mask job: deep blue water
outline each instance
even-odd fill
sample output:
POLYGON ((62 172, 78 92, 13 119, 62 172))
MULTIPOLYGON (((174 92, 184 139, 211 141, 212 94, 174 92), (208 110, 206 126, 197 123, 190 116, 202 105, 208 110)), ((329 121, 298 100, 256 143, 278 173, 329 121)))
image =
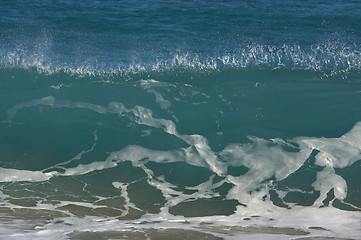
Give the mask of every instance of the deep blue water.
POLYGON ((118 238, 129 233, 129 239, 142 238, 160 239, 163 232, 151 231, 160 228, 177 236, 184 234, 173 229, 182 229, 190 234, 204 234, 212 232, 215 239, 273 239, 276 233, 279 240, 293 238, 287 230, 295 228, 312 237, 318 236, 357 239, 361 236, 360 215, 361 199, 361 1, 281 1, 264 1, 0 1, 0 123, 0 233, 8 239, 71 238, 118 238), (228 235, 220 230, 231 225, 236 236, 228 235), (261 227, 273 227, 271 233, 261 227), (257 227, 259 232, 250 234, 257 227))

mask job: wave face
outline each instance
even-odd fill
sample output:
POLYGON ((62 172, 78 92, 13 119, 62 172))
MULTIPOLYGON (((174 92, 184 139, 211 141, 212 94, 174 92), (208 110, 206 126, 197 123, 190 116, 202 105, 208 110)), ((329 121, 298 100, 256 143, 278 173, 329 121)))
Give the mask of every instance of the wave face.
POLYGON ((270 239, 325 238, 356 239, 360 238, 361 184, 361 61, 360 2, 339 1, 328 3, 318 1, 287 4, 274 0, 270 1, 230 1, 221 3, 204 1, 167 3, 162 1, 151 2, 79 1, 6 2, 1 4, 0 29, 0 234, 8 239, 177 239, 181 237, 200 239, 270 239))

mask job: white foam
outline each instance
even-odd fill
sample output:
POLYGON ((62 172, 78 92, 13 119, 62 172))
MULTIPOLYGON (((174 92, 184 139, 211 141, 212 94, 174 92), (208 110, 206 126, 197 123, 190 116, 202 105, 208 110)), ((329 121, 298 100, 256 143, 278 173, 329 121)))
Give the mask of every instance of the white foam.
POLYGON ((60 83, 62 84, 52 85, 49 87, 52 88, 56 90, 60 90, 62 88, 67 88, 72 86, 72 84, 66 84, 60 83))
POLYGON ((112 185, 116 188, 121 189, 121 195, 125 201, 124 208, 125 206, 125 209, 121 215, 121 217, 126 216, 129 212, 130 208, 136 209, 137 210, 142 211, 142 210, 135 206, 135 204, 131 202, 129 197, 128 194, 127 190, 128 184, 123 183, 119 182, 113 182, 112 185))
POLYGON ((317 179, 312 185, 315 189, 316 190, 320 191, 320 196, 316 202, 315 205, 322 206, 322 200, 326 199, 327 195, 328 192, 332 189, 334 189, 334 193, 335 197, 341 200, 343 200, 347 195, 347 184, 345 180, 340 176, 335 174, 335 172, 333 168, 327 167, 325 169, 320 172, 317 173, 317 179))
POLYGON ((351 165, 356 161, 361 159, 361 122, 357 122, 354 126, 350 131, 339 138, 297 138, 296 142, 304 147, 312 149, 316 149, 321 152, 316 156, 316 163, 321 166, 329 166, 335 168, 344 168, 347 166, 351 165))
POLYGON ((313 184, 314 187, 321 192, 321 197, 316 201, 319 205, 330 190, 334 189, 335 198, 342 200, 347 196, 347 183, 343 178, 335 173, 334 168, 344 168, 351 165, 361 159, 361 122, 357 122, 349 132, 338 138, 314 138, 300 137, 295 139, 300 146, 300 148, 313 150, 315 149, 320 152, 316 155, 316 164, 325 168, 317 174, 317 180, 313 184))
MULTIPOLYGON (((33 230, 24 232, 21 228, 21 224, 28 227, 29 223, 24 222, 12 223, 17 224, 17 228, 9 228, 9 224, 0 226, 0 232, 9 239, 39 239, 39 235, 47 239, 64 239, 66 234, 76 231, 103 232, 109 231, 116 232, 114 231, 124 232, 128 231, 137 232, 143 232, 150 229, 174 229, 195 230, 202 231, 197 227, 209 226, 225 230, 222 234, 213 232, 214 235, 221 237, 227 240, 242 239, 263 239, 267 240, 280 239, 296 239, 302 237, 327 237, 353 239, 358 239, 360 235, 360 227, 359 225, 360 213, 342 211, 334 208, 299 208, 297 209, 279 209, 281 210, 272 214, 274 220, 270 221, 266 218, 259 217, 247 222, 242 220, 242 216, 235 215, 229 216, 213 216, 205 217, 187 218, 176 216, 167 216, 148 214, 144 215, 141 219, 121 221, 114 219, 105 219, 97 217, 89 217, 81 218, 69 217, 61 219, 65 222, 52 223, 46 224, 39 222, 33 230), (288 235, 284 229, 284 234, 280 233, 281 228, 293 228, 310 233, 304 236, 296 235, 288 235), (246 231, 248 226, 255 233, 247 233, 240 231, 227 230, 231 226, 236 228, 242 226, 246 231), (262 227, 274 227, 276 232, 279 227, 278 234, 272 234, 269 230, 263 234, 262 227), (316 227, 323 228, 326 230, 319 230, 308 227, 316 227), (200 223, 209 223, 212 225, 205 225, 200 223)), ((213 233, 210 229, 203 232, 213 233)))
POLYGON ((169 109, 171 106, 171 102, 167 100, 164 99, 163 95, 153 89, 157 87, 162 87, 162 88, 166 87, 170 87, 170 86, 174 87, 173 85, 166 83, 157 81, 152 79, 147 79, 149 80, 141 80, 140 82, 140 86, 148 92, 155 95, 155 100, 159 105, 162 109, 169 109))
POLYGON ((276 180, 282 180, 300 168, 311 152, 312 151, 307 149, 296 152, 289 152, 284 150, 281 145, 275 145, 271 143, 274 141, 269 141, 260 138, 250 137, 251 142, 247 144, 235 144, 227 146, 219 155, 231 166, 244 166, 249 169, 247 173, 238 177, 228 175, 227 178, 231 183, 235 185, 230 191, 227 197, 230 199, 236 199, 248 205, 251 204, 264 204, 263 201, 261 203, 257 203, 254 201, 261 201, 262 197, 267 194, 268 190, 266 185, 261 183, 275 175, 276 180), (256 192, 254 190, 258 188, 262 188, 256 192))
MULTIPOLYGON (((277 139, 267 140, 249 136, 250 143, 244 144, 232 144, 226 147, 222 152, 216 153, 210 148, 205 137, 198 135, 184 135, 177 132, 175 123, 170 120, 153 118, 152 110, 139 106, 129 109, 121 103, 113 102, 106 107, 82 102, 72 102, 65 100, 59 101, 50 96, 17 105, 7 111, 7 118, 9 122, 14 118, 18 111, 24 108, 40 106, 47 106, 53 108, 84 108, 100 114, 116 114, 121 117, 127 117, 136 123, 160 129, 186 142, 190 146, 179 150, 167 151, 156 151, 137 146, 129 146, 119 151, 111 153, 105 161, 95 162, 66 169, 63 175, 75 175, 88 173, 97 170, 115 167, 121 161, 132 161, 134 166, 145 166, 141 161, 168 162, 184 161, 189 164, 208 168, 219 175, 225 175, 229 166, 244 166, 250 169, 247 173, 238 177, 226 175, 228 181, 234 185, 227 197, 248 204, 261 199, 260 195, 267 195, 267 184, 261 183, 273 176, 278 180, 282 180, 301 167, 314 149, 320 151, 316 156, 316 164, 325 167, 323 171, 317 174, 317 180, 313 183, 313 187, 321 192, 321 197, 316 201, 319 205, 330 190, 335 189, 335 198, 344 199, 347 194, 347 184, 343 178, 335 174, 333 167, 343 168, 352 164, 361 158, 361 122, 356 124, 352 130, 339 138, 319 138, 299 137, 289 141, 299 144, 298 148, 283 140, 277 139), (284 150, 283 145, 297 150, 290 152, 284 150), (261 189, 256 193, 257 188, 261 189)), ((47 179, 55 173, 29 172, 25 174, 27 180, 36 180, 47 179)), ((3 181, 16 181, 18 173, 10 170, 3 174, 3 181)), ((79 158, 88 151, 80 152, 79 158)), ((157 82, 150 81, 145 83, 158 84, 157 82)))
POLYGON ((24 103, 18 104, 8 110, 7 111, 7 120, 6 118, 5 122, 11 122, 13 118, 14 118, 18 111, 24 108, 27 108, 41 105, 46 106, 52 107, 54 104, 55 98, 52 96, 49 96, 39 99, 32 100, 24 103))
POLYGON ((46 181, 58 173, 55 172, 50 172, 44 173, 41 171, 37 171, 23 170, 4 168, 0 167, 0 182, 7 182, 28 181, 37 181, 35 182, 46 181))
MULTIPOLYGON (((242 218, 258 215, 262 217, 250 219, 249 224, 259 226, 295 227, 307 230, 308 226, 320 226, 332 230, 323 232, 321 236, 353 237, 360 233, 359 226, 360 213, 338 210, 331 206, 326 208, 319 208, 330 190, 334 189, 335 198, 342 201, 347 195, 347 182, 335 172, 334 168, 344 168, 351 165, 361 158, 361 122, 357 123, 349 132, 338 138, 321 138, 299 137, 285 141, 277 138, 268 140, 255 137, 249 137, 249 142, 242 144, 230 144, 223 150, 219 152, 214 152, 207 143, 207 139, 198 134, 188 135, 178 133, 175 122, 166 119, 154 118, 151 110, 140 106, 129 108, 118 102, 111 102, 105 107, 98 105, 81 102, 73 102, 65 100, 58 100, 50 96, 16 105, 9 110, 7 118, 9 122, 15 119, 17 112, 29 107, 45 106, 51 108, 64 108, 87 109, 98 114, 114 114, 120 117, 125 117, 137 124, 159 129, 187 143, 188 147, 166 151, 154 150, 135 145, 130 145, 118 151, 113 152, 103 161, 81 164, 72 168, 63 167, 67 163, 75 159, 81 159, 83 155, 94 150, 98 138, 94 131, 94 144, 88 149, 82 151, 72 159, 53 167, 61 167, 66 171, 62 173, 21 170, 0 168, 0 181, 4 182, 25 181, 45 181, 56 175, 79 175, 116 166, 122 161, 131 161, 133 166, 142 168, 147 175, 147 180, 150 185, 160 190, 167 201, 159 214, 146 214, 140 221, 165 221, 177 223, 186 219, 193 224, 197 224, 203 221, 221 225, 245 224, 242 218), (320 191, 320 196, 311 207, 292 206, 292 209, 284 209, 273 205, 268 192, 272 176, 278 181, 286 178, 300 168, 310 156, 314 149, 318 151, 315 164, 325 168, 317 173, 316 178, 312 185, 316 191, 320 191), (219 187, 224 183, 230 183, 234 185, 227 195, 227 199, 236 199, 248 207, 238 206, 236 214, 229 216, 218 216, 195 218, 176 217, 169 214, 169 208, 183 202, 196 199, 216 197, 220 194, 213 190, 219 187), (145 164, 151 161, 160 163, 181 162, 210 169, 214 174, 206 181, 194 187, 185 187, 189 190, 197 190, 193 193, 185 194, 176 190, 177 186, 167 182, 161 176, 155 177, 151 169, 147 168, 145 164), (248 172, 240 176, 233 176, 226 174, 229 166, 243 166, 248 168, 248 172), (215 175, 225 176, 223 180, 217 182, 213 181, 215 175), (292 151, 284 150, 291 147, 292 151), (270 223, 269 218, 275 219, 270 223)), ((126 214, 130 207, 137 209, 135 205, 131 203, 127 193, 127 183, 113 182, 114 187, 121 189, 121 196, 126 200, 126 214)))

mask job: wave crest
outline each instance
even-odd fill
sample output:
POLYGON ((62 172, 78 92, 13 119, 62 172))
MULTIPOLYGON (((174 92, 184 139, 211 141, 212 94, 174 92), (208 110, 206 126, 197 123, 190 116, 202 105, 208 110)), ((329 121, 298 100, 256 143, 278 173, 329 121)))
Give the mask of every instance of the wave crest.
POLYGON ((0 59, 1 65, 5 67, 36 68, 38 72, 52 73, 62 71, 75 74, 85 74, 90 75, 102 73, 136 73, 152 71, 163 71, 179 69, 188 69, 198 71, 257 68, 264 69, 285 69, 310 70, 331 73, 335 74, 348 72, 352 70, 361 70, 361 51, 354 45, 347 46, 328 43, 321 45, 313 45, 309 47, 302 47, 299 45, 284 45, 279 47, 270 45, 250 45, 234 50, 211 54, 207 53, 185 52, 169 52, 164 54, 154 53, 144 53, 147 57, 142 55, 134 56, 128 56, 122 59, 111 57, 112 60, 102 59, 97 59, 96 56, 88 55, 80 55, 75 59, 71 59, 66 56, 53 56, 49 53, 34 51, 31 52, 20 49, 9 51, 1 51, 2 55, 0 59))

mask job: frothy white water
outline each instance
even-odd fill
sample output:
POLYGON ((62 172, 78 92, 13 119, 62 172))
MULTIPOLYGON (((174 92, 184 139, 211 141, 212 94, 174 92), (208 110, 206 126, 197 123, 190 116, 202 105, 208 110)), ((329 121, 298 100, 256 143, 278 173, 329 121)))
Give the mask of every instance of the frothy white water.
MULTIPOLYGON (((151 110, 140 106, 129 108, 118 102, 111 102, 106 107, 99 105, 82 102, 74 102, 67 100, 57 100, 52 96, 34 100, 17 105, 7 111, 7 123, 12 124, 18 112, 26 108, 47 107, 54 109, 59 108, 86 109, 101 115, 116 115, 121 118, 125 117, 137 124, 163 130, 167 134, 174 136, 188 144, 188 147, 166 151, 154 150, 135 145, 130 145, 118 151, 111 152, 105 160, 86 164, 80 164, 71 168, 64 166, 75 159, 81 159, 83 154, 93 151, 98 140, 96 130, 94 134, 94 143, 89 149, 81 151, 75 158, 53 166, 59 168, 63 168, 64 172, 58 172, 34 171, 0 168, 0 182, 14 182, 21 181, 38 182, 45 181, 55 176, 77 176, 96 171, 116 167, 120 162, 131 161, 133 166, 141 168, 146 174, 148 183, 161 191, 167 202, 161 209, 160 214, 146 214, 141 219, 127 222, 139 229, 138 223, 144 221, 149 223, 141 226, 144 228, 191 228, 198 225, 202 222, 210 222, 215 225, 293 227, 309 231, 312 236, 327 236, 356 238, 361 235, 360 224, 361 212, 349 212, 330 207, 319 208, 330 190, 334 190, 335 199, 344 200, 347 195, 347 182, 339 175, 335 174, 335 168, 344 168, 351 165, 361 159, 361 122, 356 123, 349 132, 338 138, 323 138, 299 137, 285 141, 280 139, 266 139, 250 137, 248 143, 230 145, 218 152, 213 151, 208 144, 207 139, 200 135, 187 135, 179 133, 174 122, 166 119, 154 118, 151 110), (277 181, 283 180, 299 169, 315 150, 319 151, 315 157, 315 164, 324 168, 316 174, 316 179, 312 184, 315 190, 320 191, 320 196, 311 207, 294 206, 290 209, 279 208, 270 201, 269 188, 272 183, 272 177, 277 181), (231 183, 233 187, 227 195, 227 200, 235 199, 244 205, 238 205, 237 212, 230 216, 220 216, 189 218, 174 216, 168 212, 170 208, 180 203, 199 199, 214 198, 220 194, 213 190, 219 187, 224 183, 231 183), (180 191, 176 190, 176 186, 168 182, 161 176, 157 176, 146 166, 150 162, 164 163, 175 162, 185 162, 191 165, 207 168, 214 173, 208 180, 194 187, 184 187, 188 190, 197 190, 192 194, 186 194, 180 191), (230 166, 243 166, 249 169, 244 175, 234 176, 227 173, 230 166), (320 226, 330 230, 319 232, 307 228, 311 226, 320 226), (186 220, 191 222, 191 227, 185 227, 178 223, 186 220), (219 181, 213 181, 216 175, 224 177, 219 181), (148 222, 160 221, 162 224, 153 224, 148 222), (245 223, 244 218, 251 218, 249 222, 245 223), (285 149, 290 147, 292 151, 285 149)), ((106 225, 100 226, 96 217, 87 219, 71 219, 82 226, 87 226, 81 230, 100 231, 122 229, 114 225, 119 224, 119 220, 109 220, 106 225)), ((137 209, 128 196, 126 183, 113 182, 113 187, 120 189, 126 202, 125 210, 122 215, 126 215, 130 208, 137 209)), ((54 226, 50 224, 35 233, 47 235, 55 231, 54 226)), ((74 228, 63 226, 62 233, 74 228)), ((267 239, 272 239, 272 236, 260 234, 267 239)), ((226 238, 235 239, 234 236, 221 235, 226 238)), ((249 235, 243 235, 244 239, 250 239, 249 235)), ((242 237, 240 233, 234 233, 237 237, 242 237)), ((277 239, 288 239, 288 235, 277 239)), ((64 206, 66 202, 61 202, 59 206, 64 206)), ((46 207, 38 205, 34 209, 46 207)))
MULTIPOLYGON (((43 106, 54 108, 76 108, 87 109, 100 114, 115 114, 121 117, 126 117, 138 124, 161 129, 168 134, 173 135, 187 143, 189 147, 178 150, 168 151, 158 151, 144 148, 140 146, 129 146, 119 151, 111 153, 105 161, 91 163, 87 165, 80 165, 73 168, 65 169, 64 175, 71 175, 84 174, 96 170, 114 167, 121 161, 132 161, 135 166, 143 166, 146 161, 161 162, 171 162, 184 161, 189 164, 208 168, 218 175, 226 175, 228 166, 244 166, 250 169, 247 173, 238 177, 228 175, 226 179, 235 185, 234 189, 229 193, 229 198, 237 199, 242 202, 251 197, 247 194, 260 186, 261 182, 274 176, 278 180, 284 179, 302 166, 305 161, 316 148, 319 152, 316 156, 316 164, 325 168, 318 174, 318 178, 312 185, 321 192, 322 197, 333 187, 337 198, 344 199, 347 193, 347 185, 341 176, 335 174, 334 168, 344 168, 351 165, 361 158, 361 122, 357 123, 349 132, 338 138, 320 138, 298 137, 287 142, 280 140, 269 140, 253 137, 249 137, 250 142, 245 144, 233 144, 228 146, 223 150, 217 153, 212 150, 203 136, 197 135, 184 135, 177 132, 175 123, 170 120, 154 118, 151 110, 140 106, 130 109, 118 102, 111 102, 107 107, 83 102, 73 102, 66 100, 57 100, 52 96, 16 105, 7 111, 7 122, 11 123, 17 112, 24 108, 43 106), (292 147, 295 151, 286 151, 283 147, 284 145, 292 147), (298 148, 289 143, 298 143, 298 148)), ((34 180, 43 181, 50 177, 55 173, 44 173, 40 178, 41 171, 34 173, 27 171, 26 177, 18 180, 34 180)), ((11 170, 15 174, 5 173, 4 168, 1 181, 17 181, 18 170, 11 170)), ((80 159, 82 154, 93 150, 94 144, 90 150, 80 152, 74 159, 80 159)), ((97 140, 96 131, 94 137, 95 144, 97 140)), ((55 166, 65 165, 68 161, 55 166)))
POLYGON ((351 165, 361 159, 361 122, 357 122, 350 131, 339 138, 297 138, 296 142, 303 148, 315 149, 319 151, 316 157, 316 164, 325 168, 317 174, 317 179, 313 184, 314 188, 322 193, 318 201, 321 206, 321 200, 325 198, 328 192, 332 189, 334 190, 335 197, 342 200, 347 196, 347 183, 343 178, 335 173, 335 168, 344 168, 351 165))
POLYGON ((0 167, 0 181, 3 182, 7 182, 28 181, 45 181, 49 179, 56 174, 54 173, 56 172, 51 172, 45 173, 42 171, 37 171, 21 170, 5 168, 0 167))
MULTIPOLYGON (((303 209, 281 210, 272 215, 273 221, 265 218, 255 218, 250 221, 243 221, 240 215, 189 218, 172 216, 156 215, 144 215, 141 219, 123 221, 112 219, 105 219, 94 217, 77 218, 75 217, 59 218, 56 222, 51 222, 46 224, 33 220, 32 223, 24 221, 19 221, 16 228, 9 228, 0 222, 0 232, 5 239, 68 239, 67 234, 83 232, 98 233, 104 236, 109 232, 113 233, 118 233, 118 237, 132 232, 135 239, 137 235, 133 233, 143 233, 149 230, 155 229, 161 231, 166 229, 171 230, 178 229, 204 232, 227 240, 244 239, 242 240, 261 239, 271 240, 280 239, 284 240, 305 238, 316 239, 321 238, 342 239, 359 239, 361 230, 359 221, 360 217, 360 213, 347 212, 332 208, 324 208, 320 209, 310 208, 303 209), (30 225, 33 229, 25 232, 21 226, 29 228, 30 225)), ((181 232, 176 236, 181 237, 184 233, 181 232)))

